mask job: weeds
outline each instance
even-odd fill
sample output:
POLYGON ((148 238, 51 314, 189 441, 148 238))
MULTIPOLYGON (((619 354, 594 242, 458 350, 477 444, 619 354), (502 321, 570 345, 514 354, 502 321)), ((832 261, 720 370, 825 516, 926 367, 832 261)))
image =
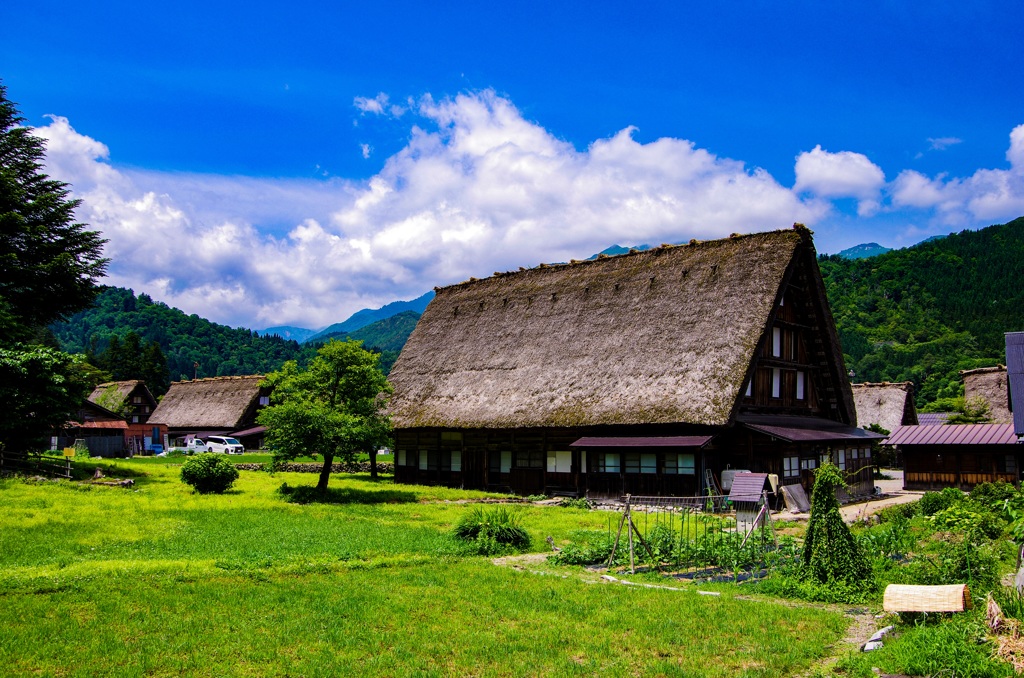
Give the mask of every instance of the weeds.
POLYGON ((529 534, 521 525, 519 514, 503 506, 491 508, 475 507, 459 519, 452 531, 453 536, 460 541, 471 544, 480 555, 493 555, 526 550, 530 547, 531 541, 529 534))

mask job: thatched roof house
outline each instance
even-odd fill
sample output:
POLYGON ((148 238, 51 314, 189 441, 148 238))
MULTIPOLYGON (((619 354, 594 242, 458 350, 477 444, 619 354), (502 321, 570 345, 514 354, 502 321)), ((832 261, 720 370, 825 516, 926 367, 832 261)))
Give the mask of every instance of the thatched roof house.
POLYGON ((900 426, 917 425, 919 421, 914 400, 914 388, 912 382, 894 382, 853 384, 852 388, 857 414, 857 425, 863 428, 875 424, 890 432, 900 426))
POLYGON ((1013 422, 1013 415, 1009 408, 1009 386, 1006 366, 1001 365, 994 367, 982 368, 960 371, 964 384, 964 391, 965 399, 981 398, 988 404, 989 408, 990 423, 1000 424, 1013 422))
POLYGON ((254 426, 256 413, 261 404, 265 404, 269 392, 259 386, 264 377, 259 375, 208 378, 173 383, 151 416, 150 422, 167 426, 171 437, 193 434, 228 434, 254 426))
POLYGON ((157 401, 148 388, 143 380, 124 380, 103 383, 96 386, 87 399, 92 402, 114 411, 123 412, 128 422, 134 424, 145 424, 157 405, 157 401))
MULTIPOLYGON (((605 435, 624 441, 622 464, 631 466, 635 451, 667 436, 704 442, 668 452, 636 452, 638 473, 660 476, 671 453, 691 477, 733 463, 756 466, 750 436, 790 441, 797 469, 779 455, 755 470, 800 478, 799 455, 806 454, 804 470, 815 467, 831 440, 862 440, 863 431, 856 429, 853 399, 808 229, 801 228, 733 237, 506 273, 438 289, 389 375, 395 391, 390 405, 399 458, 396 479, 504 487, 524 492, 568 484, 568 491, 583 491, 580 474, 599 472, 584 450, 570 448, 577 439, 605 435), (742 427, 733 447, 721 434, 742 427)), ((614 458, 600 473, 620 474, 614 458)), ((591 453, 592 461, 613 453, 591 453)))

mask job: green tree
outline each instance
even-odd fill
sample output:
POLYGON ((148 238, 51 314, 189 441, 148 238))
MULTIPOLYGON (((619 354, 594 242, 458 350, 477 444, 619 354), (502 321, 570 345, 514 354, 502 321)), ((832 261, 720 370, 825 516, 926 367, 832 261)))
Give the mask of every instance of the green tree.
POLYGON ((104 274, 108 261, 101 256, 104 242, 99 233, 74 220, 74 211, 80 202, 70 198, 68 184, 49 178, 42 170, 45 142, 26 127, 15 105, 6 99, 6 87, 0 83, 0 344, 9 345, 16 341, 27 341, 35 330, 88 306, 96 295, 96 281, 104 274))
POLYGON ((74 356, 43 346, 18 345, 12 348, 0 348, 0 400, 4 405, 0 410, 0 447, 17 451, 39 448, 46 434, 65 425, 71 419, 90 391, 90 386, 85 380, 80 366, 82 362, 81 356, 74 356))
POLYGON ((335 458, 351 461, 356 453, 363 451, 370 453, 371 473, 376 478, 376 449, 389 441, 391 429, 390 421, 384 410, 391 388, 379 367, 379 356, 363 349, 360 342, 344 342, 332 340, 320 348, 306 369, 300 369, 295 361, 287 361, 282 369, 269 375, 263 384, 273 387, 270 406, 260 412, 256 421, 267 428, 266 440, 277 461, 290 460, 302 455, 323 456, 323 465, 316 489, 321 492, 327 489, 331 468, 335 458))
POLYGON ((956 399, 956 411, 947 418, 945 423, 948 425, 965 424, 974 424, 987 423, 991 421, 991 417, 990 406, 983 396, 976 396, 969 398, 960 398, 956 399))
POLYGON ((0 402, 5 403, 0 420, 0 448, 23 450, 39 443, 45 434, 70 420, 88 392, 81 360, 48 346, 53 338, 46 326, 88 306, 97 292, 96 281, 104 272, 108 261, 102 257, 103 238, 74 219, 74 211, 80 202, 69 197, 69 185, 49 178, 42 170, 44 140, 33 135, 0 83, 0 402))

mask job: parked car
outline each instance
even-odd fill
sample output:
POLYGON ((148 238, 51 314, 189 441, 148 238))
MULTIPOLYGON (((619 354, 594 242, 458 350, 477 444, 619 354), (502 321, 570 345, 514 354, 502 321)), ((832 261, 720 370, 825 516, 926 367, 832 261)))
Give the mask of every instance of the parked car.
MULTIPOLYGON (((244 446, 236 439, 230 437, 212 436, 207 436, 205 443, 206 451, 213 453, 240 454, 244 453, 244 446)), ((195 441, 198 445, 202 446, 203 442, 197 439, 195 441)))

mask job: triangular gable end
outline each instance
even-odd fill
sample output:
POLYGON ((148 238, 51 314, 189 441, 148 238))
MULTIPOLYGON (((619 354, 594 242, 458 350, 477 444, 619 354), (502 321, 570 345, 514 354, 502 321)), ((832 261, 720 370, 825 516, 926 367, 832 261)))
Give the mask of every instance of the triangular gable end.
POLYGON ((803 237, 801 247, 796 249, 775 296, 775 303, 765 320, 760 340, 747 368, 743 389, 737 396, 731 421, 740 413, 809 414, 849 425, 856 425, 856 410, 838 334, 828 301, 809 230, 796 225, 803 237))

